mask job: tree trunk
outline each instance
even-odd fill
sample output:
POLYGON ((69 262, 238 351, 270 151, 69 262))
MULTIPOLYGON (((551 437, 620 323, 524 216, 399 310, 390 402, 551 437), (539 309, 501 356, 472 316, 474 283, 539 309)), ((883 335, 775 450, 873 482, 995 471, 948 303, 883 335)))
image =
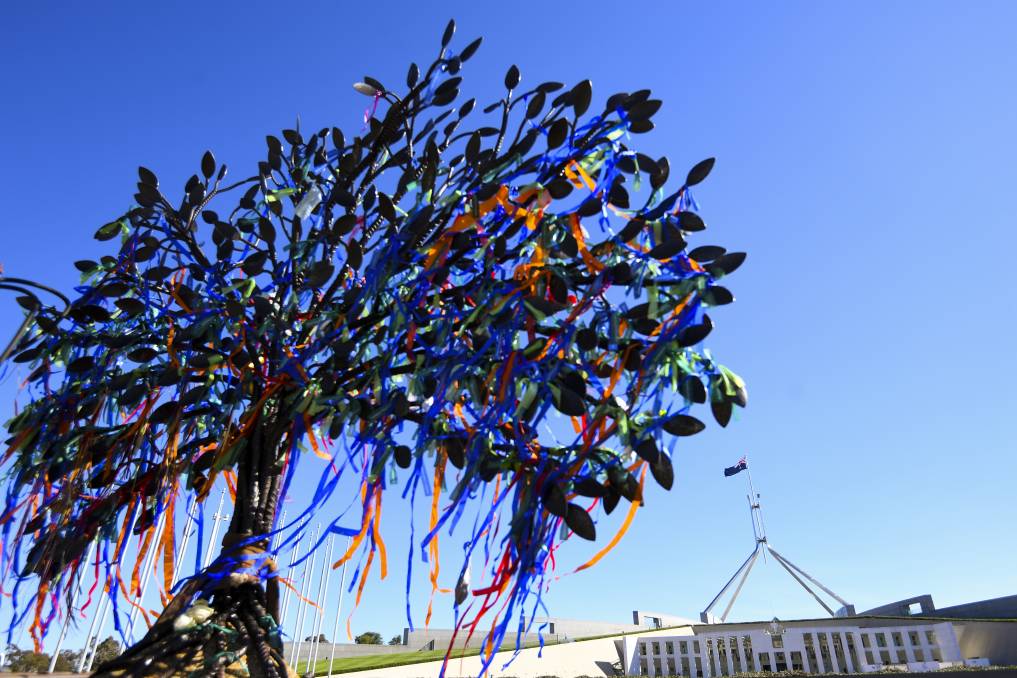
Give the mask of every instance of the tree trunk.
POLYGON ((250 676, 256 678, 297 678, 284 660, 281 629, 278 625, 279 587, 273 560, 263 561, 261 575, 241 572, 247 556, 255 556, 268 550, 268 537, 237 550, 237 545, 270 532, 278 503, 284 450, 282 445, 285 429, 265 413, 261 413, 237 467, 237 494, 230 527, 223 539, 220 554, 207 568, 186 583, 170 602, 142 640, 126 650, 122 656, 99 667, 93 675, 115 677, 196 676, 250 676), (208 604, 194 598, 208 586, 213 590, 208 604))

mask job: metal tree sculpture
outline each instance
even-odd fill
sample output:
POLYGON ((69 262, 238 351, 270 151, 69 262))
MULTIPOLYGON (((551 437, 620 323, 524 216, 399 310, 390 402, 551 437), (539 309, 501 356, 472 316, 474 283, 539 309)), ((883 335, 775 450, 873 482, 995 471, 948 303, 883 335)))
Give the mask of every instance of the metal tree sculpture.
POLYGON ((31 364, 32 402, 8 423, 4 566, 15 586, 37 580, 39 593, 19 610, 19 621, 34 612, 33 635, 43 634, 83 563, 86 546, 97 538, 108 596, 138 592, 122 581, 117 558, 131 533, 170 564, 174 556, 174 508, 183 496, 202 501, 216 479, 225 476, 235 491, 235 510, 218 558, 183 581, 144 639, 98 671, 109 675, 164 675, 178 671, 279 677, 290 672, 281 656, 276 559, 324 513, 341 474, 360 475, 357 517, 332 516, 327 533, 351 535, 353 544, 336 564, 358 556, 358 598, 376 556, 384 575, 387 554, 378 527, 384 491, 395 468, 406 469, 403 496, 431 493, 429 526, 419 544, 438 588, 438 532, 455 526, 467 506, 477 511, 456 590, 457 627, 473 632, 490 611, 486 663, 512 624, 525 631, 538 607, 550 555, 568 534, 594 540, 593 506, 632 502, 623 530, 641 502, 646 469, 665 488, 672 487, 672 442, 705 426, 686 410, 707 401, 721 426, 746 399, 743 383, 698 347, 713 327, 703 309, 733 301, 717 281, 740 265, 745 255, 706 245, 686 252, 686 237, 705 228, 688 190, 708 175, 713 159, 693 166, 682 186, 667 194, 668 162, 629 149, 629 136, 648 131, 660 103, 647 90, 610 96, 602 113, 590 117, 591 84, 546 83, 522 92, 518 68, 508 69, 505 96, 485 109, 495 123, 464 130, 474 100, 450 108, 459 93, 461 65, 478 49, 480 39, 453 55, 451 22, 436 60, 422 72, 413 64, 401 97, 371 77, 355 87, 375 100, 363 133, 349 139, 337 128, 267 137, 268 155, 255 176, 227 185, 225 169, 207 152, 176 204, 160 189, 155 173, 140 167, 136 206, 95 234, 120 245, 109 257, 75 264, 88 279, 65 315, 43 307, 12 360, 31 364), (277 514, 303 449, 328 459, 319 486, 301 516, 281 525, 277 514), (467 564, 474 553, 485 560, 483 582, 468 586, 467 564), (154 540, 160 517, 167 528, 154 540))

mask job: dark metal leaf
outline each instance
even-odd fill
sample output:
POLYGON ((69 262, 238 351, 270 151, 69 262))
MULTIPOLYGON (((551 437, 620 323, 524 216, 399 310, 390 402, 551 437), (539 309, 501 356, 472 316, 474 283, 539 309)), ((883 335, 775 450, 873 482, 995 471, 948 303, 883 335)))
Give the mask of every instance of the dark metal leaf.
POLYGON ((651 438, 648 438, 638 443, 635 447, 635 451, 637 455, 649 462, 654 464, 660 456, 660 453, 655 441, 651 438))
POLYGON ((726 287, 715 285, 708 288, 702 295, 702 301, 709 306, 719 306, 729 304, 735 300, 733 295, 726 287))
POLYGON ((672 489, 674 481, 674 472, 672 463, 669 457, 665 454, 660 454, 657 460, 650 465, 650 470, 653 476, 659 485, 666 490, 672 489))
POLYGON ((578 417, 586 414, 586 409, 584 401, 581 395, 568 388, 564 387, 557 389, 558 395, 553 398, 554 407, 566 415, 578 417))
POLYGON ((201 166, 202 172, 206 179, 210 179, 215 173, 216 164, 214 156, 210 151, 206 151, 203 156, 201 162, 201 166))
POLYGON ((449 460, 456 468, 461 469, 465 467, 466 443, 466 439, 457 435, 453 435, 442 441, 442 446, 449 460))
POLYGON ((149 418, 149 422, 156 424, 165 423, 170 421, 178 414, 181 409, 181 404, 175 401, 171 401, 162 404, 152 412, 149 418))
POLYGON ((596 532, 594 522, 587 512, 577 504, 569 503, 565 517, 565 521, 569 528, 579 537, 592 541, 596 539, 596 532))
POLYGON ((313 288, 318 288, 322 286, 331 278, 334 271, 334 265, 329 261, 323 260, 315 263, 306 273, 304 281, 305 286, 313 288))
POLYGON ((507 90, 512 90, 520 83, 520 72, 517 66, 513 64, 508 70, 504 79, 504 84, 507 90))
POLYGON ((546 488, 543 494, 543 505, 546 510, 553 515, 560 517, 564 517, 567 510, 567 504, 565 495, 561 488, 555 483, 550 483, 546 488))
POLYGON ((710 174, 715 162, 715 158, 710 157, 696 164, 688 173, 685 184, 688 186, 693 186, 703 181, 710 174))
POLYGON ((719 246, 705 245, 694 248, 687 255, 698 262, 708 262, 726 254, 726 249, 719 246))
POLYGON ((711 410, 714 417, 718 424, 722 427, 726 427, 731 419, 733 408, 732 403, 725 401, 711 401, 711 410))
POLYGON ((581 350, 587 351, 591 350, 597 346, 597 335, 595 331, 589 328, 585 328, 578 331, 576 335, 576 340, 581 350))
POLYGON ((142 166, 139 166, 138 171, 139 178, 141 182, 154 188, 158 188, 158 180, 155 174, 150 170, 142 166))
POLYGON ((547 144, 549 150, 557 148, 563 144, 568 137, 569 129, 569 122, 563 118, 560 118, 552 124, 548 130, 547 137, 547 144))
POLYGON ((683 231, 694 232, 705 230, 706 226, 705 223, 698 214, 688 211, 683 211, 678 214, 679 226, 683 231))
POLYGON ((158 355, 157 351, 149 347, 142 347, 128 353, 127 357, 131 360, 138 363, 143 363, 151 361, 153 359, 158 355))
POLYGON ((572 100, 572 104, 576 117, 582 116, 588 110, 592 96, 592 82, 589 80, 584 80, 579 83, 571 90, 572 100))
POLYGON ((114 304, 123 311, 127 316, 132 317, 139 314, 145 310, 146 306, 143 302, 135 298, 122 298, 115 301, 114 304))
POLYGON ((723 255, 712 262, 709 268, 710 273, 714 275, 723 274, 729 274, 733 272, 742 265, 747 256, 745 252, 732 252, 723 255))
POLYGON ((706 403, 707 392, 705 387, 700 378, 694 375, 690 375, 684 378, 679 386, 679 391, 688 401, 696 403, 706 403))
POLYGON ((525 118, 528 119, 535 118, 543 108, 547 96, 542 92, 538 92, 533 95, 527 105, 525 118))
POLYGON ((676 414, 664 421, 662 425, 665 431, 677 436, 689 436, 694 435, 705 429, 705 424, 697 418, 684 414, 676 414))
POLYGON ((703 321, 699 324, 689 326, 680 331, 678 335, 679 344, 683 347, 692 346, 699 343, 705 339, 713 329, 712 321, 710 320, 709 316, 704 314, 703 321))
POLYGON ((74 373, 79 373, 91 370, 95 365, 95 359, 91 356, 84 356, 74 360, 66 366, 67 372, 74 373))
POLYGON ((620 495, 616 490, 610 489, 604 499, 603 504, 606 513, 609 514, 613 512, 620 500, 620 495))
POLYGON ((583 476, 573 480, 573 491, 580 496, 593 497, 603 497, 607 495, 607 489, 594 478, 590 476, 583 476))
POLYGON ((446 47, 450 43, 456 29, 456 25, 454 20, 450 20, 447 25, 444 31, 442 36, 441 43, 442 47, 446 47))
POLYGON ((459 56, 460 60, 464 62, 468 60, 475 53, 482 43, 482 38, 477 38, 463 49, 459 56))
POLYGON ((409 468, 412 460, 412 456, 410 448, 405 445, 399 445, 394 448, 393 454, 396 464, 401 468, 409 468))

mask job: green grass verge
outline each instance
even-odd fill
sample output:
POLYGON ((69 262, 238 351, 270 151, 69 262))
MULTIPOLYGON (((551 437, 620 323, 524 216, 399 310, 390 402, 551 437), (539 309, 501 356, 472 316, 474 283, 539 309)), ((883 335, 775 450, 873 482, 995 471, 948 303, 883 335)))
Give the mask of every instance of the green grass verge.
MULTIPOLYGON (((381 669, 440 660, 445 657, 445 649, 436 650, 360 656, 334 659, 332 665, 332 674, 338 674, 373 669, 381 669)), ((577 638, 568 642, 580 642, 645 633, 649 631, 662 631, 674 628, 685 628, 684 625, 655 629, 649 629, 577 638)), ((480 648, 471 648, 467 649, 457 648, 450 656, 450 661, 480 654, 480 648)), ((316 676, 327 675, 329 659, 316 661, 314 669, 316 676)), ((303 662, 294 667, 299 676, 306 675, 308 662, 303 662)), ((539 643, 522 644, 522 649, 538 647, 539 643)), ((512 651, 515 647, 511 645, 499 651, 512 651)), ((552 641, 546 641, 545 646, 558 644, 552 641)))
MULTIPOLYGON (((430 651, 413 651, 402 653, 383 654, 341 658, 335 659, 332 664, 332 674, 374 669, 381 669, 444 659, 445 650, 432 650, 430 651)), ((465 650, 455 650, 450 659, 479 655, 479 649, 467 649, 465 650)), ((327 675, 329 660, 327 659, 317 661, 315 668, 315 675, 327 675)), ((297 664, 296 671, 301 677, 307 674, 307 662, 297 664)))

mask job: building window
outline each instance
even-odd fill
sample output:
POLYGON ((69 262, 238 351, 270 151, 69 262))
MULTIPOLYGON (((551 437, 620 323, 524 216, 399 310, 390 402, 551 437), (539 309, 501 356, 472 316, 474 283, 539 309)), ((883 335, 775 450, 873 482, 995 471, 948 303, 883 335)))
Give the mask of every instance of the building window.
POLYGON ((553 635, 554 633, 555 635, 555 624, 552 622, 548 624, 549 628, 548 633, 553 635))
POLYGON ((863 633, 861 636, 862 644, 863 648, 867 649, 871 647, 870 635, 867 633, 863 633))
POLYGON ((681 661, 681 675, 686 676, 686 677, 690 676, 690 664, 689 660, 687 656, 683 656, 680 661, 681 661))
POLYGON ((893 644, 897 647, 903 647, 904 645, 902 634, 901 632, 892 632, 892 636, 893 644))
POLYGON ((701 660, 699 656, 694 656, 693 661, 695 668, 695 672, 696 678, 703 678, 704 673, 701 660))
POLYGON ((668 658, 667 661, 668 675, 673 676, 677 675, 675 665, 675 660, 672 658, 668 658))
POLYGON ((739 650, 738 638, 732 635, 728 640, 728 646, 732 661, 732 665, 734 674, 739 674, 743 672, 741 657, 739 650))
POLYGON ((656 656, 661 654, 661 650, 660 643, 658 642, 653 642, 652 647, 653 645, 653 652, 656 656))
POLYGON ((803 633, 803 639, 806 652, 806 656, 808 660, 810 673, 820 673, 820 668, 818 664, 813 641, 813 635, 810 633, 803 633))
POLYGON ((758 656, 761 666, 761 670, 764 672, 771 672, 772 670, 770 662, 770 654, 767 652, 761 652, 758 656))
POLYGON ((901 649, 897 649, 897 659, 899 664, 907 663, 907 659, 905 650, 901 649))
POLYGON ((784 652, 776 652, 775 655, 775 668, 777 672, 783 672, 787 671, 787 665, 786 656, 784 652))
POLYGON ((679 641, 679 645, 680 651, 681 654, 686 655, 688 654, 688 645, 687 641, 679 641))
POLYGON ((646 656, 647 652, 647 643, 644 641, 640 641, 637 647, 637 654, 640 656, 646 656))
POLYGON ((640 675, 648 675, 648 667, 646 659, 640 659, 640 675))
POLYGON ((853 633, 846 633, 845 635, 849 656, 852 664, 856 672, 860 670, 857 651, 853 633))
POLYGON ((829 648, 828 646, 826 633, 818 633, 817 635, 821 658, 825 666, 825 670, 828 672, 836 671, 836 668, 831 665, 831 658, 829 648))
POLYGON ((888 650, 880 650, 880 657, 882 664, 888 664, 892 663, 890 655, 888 650))
POLYGON ((926 638, 929 645, 938 645, 935 630, 930 630, 925 631, 926 638))
POLYGON ((654 676, 663 676, 661 660, 658 658, 653 659, 654 676))
POLYGON ((923 649, 919 648, 915 648, 913 651, 915 656, 916 661, 921 662, 925 661, 925 657, 923 649))
POLYGON ((843 643, 840 633, 831 633, 830 635, 833 648, 834 660, 839 666, 834 666, 835 671, 847 671, 847 665, 844 652, 843 643))
POLYGON ((871 650, 865 650, 865 657, 867 665, 874 665, 875 661, 871 650))
POLYGON ((909 631, 908 634, 910 643, 913 647, 921 645, 919 635, 917 631, 909 631))
POLYGON ((694 653, 698 655, 699 654, 701 653, 701 648, 699 640, 694 640, 693 643, 693 647, 694 653))
POLYGON ((943 661, 941 652, 939 646, 932 646, 931 651, 933 661, 943 661))
POLYGON ((669 655, 673 655, 674 653, 674 643, 671 641, 666 641, 665 644, 666 653, 669 655))
POLYGON ((877 646, 883 648, 887 646, 885 634, 880 632, 875 634, 876 638, 877 646))
POLYGON ((746 671, 756 671, 753 655, 751 637, 746 634, 743 638, 743 648, 746 667, 746 671))
POLYGON ((771 636, 772 647, 776 649, 780 649, 784 647, 782 635, 776 634, 771 636))
POLYGON ((798 651, 793 651, 790 653, 791 663, 791 670, 800 672, 804 671, 804 666, 802 658, 802 653, 798 651))

